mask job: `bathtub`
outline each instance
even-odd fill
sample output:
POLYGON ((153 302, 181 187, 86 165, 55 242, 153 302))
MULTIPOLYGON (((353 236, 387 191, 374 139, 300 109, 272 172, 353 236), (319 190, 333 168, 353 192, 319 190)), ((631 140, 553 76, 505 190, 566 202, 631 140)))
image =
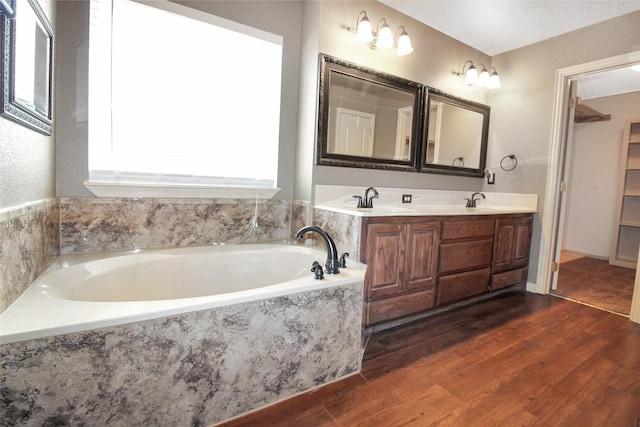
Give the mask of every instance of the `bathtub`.
POLYGON ((280 244, 256 244, 224 245, 92 254, 63 255, 10 306, 0 316, 0 344, 44 337, 164 317, 177 314, 293 294, 329 287, 363 282, 366 266, 352 262, 337 275, 325 275, 324 280, 315 280, 310 269, 315 260, 324 265, 327 252, 308 246, 284 243, 280 244))
POLYGON ((110 254, 99 259, 92 255, 63 256, 0 316, 2 335, 0 343, 0 386, 4 392, 0 404, 3 420, 28 425, 212 425, 360 372, 362 357, 362 312, 365 265, 350 263, 336 275, 325 275, 325 280, 315 280, 310 270, 314 260, 324 263, 326 252, 302 245, 272 244, 248 244, 244 245, 151 250, 125 254, 110 254))

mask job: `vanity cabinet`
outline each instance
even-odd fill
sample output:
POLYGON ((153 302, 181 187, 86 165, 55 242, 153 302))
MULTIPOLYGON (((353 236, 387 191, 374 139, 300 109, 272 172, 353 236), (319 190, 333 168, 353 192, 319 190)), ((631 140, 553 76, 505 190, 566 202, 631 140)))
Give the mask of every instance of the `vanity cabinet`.
POLYGON ((493 248, 492 275, 491 279, 490 290, 497 290, 506 287, 518 284, 525 284, 527 278, 533 219, 531 214, 519 217, 501 218, 496 219, 496 229, 493 248))
POLYGON ((437 305, 446 304, 487 292, 491 273, 492 251, 494 240, 495 219, 489 218, 464 217, 444 221, 443 226, 441 250, 439 283, 437 291, 437 305))
POLYGON ((365 327, 419 313, 512 286, 526 284, 533 214, 506 214, 502 215, 490 215, 423 217, 368 217, 363 219, 361 241, 361 261, 366 264, 364 321, 365 327))
POLYGON ((368 264, 365 280, 365 293, 364 322, 368 325, 426 310, 434 306, 438 266, 438 255, 440 240, 440 221, 405 221, 395 217, 391 220, 384 218, 365 218, 366 224, 363 228, 362 244, 364 244, 362 261, 368 264))

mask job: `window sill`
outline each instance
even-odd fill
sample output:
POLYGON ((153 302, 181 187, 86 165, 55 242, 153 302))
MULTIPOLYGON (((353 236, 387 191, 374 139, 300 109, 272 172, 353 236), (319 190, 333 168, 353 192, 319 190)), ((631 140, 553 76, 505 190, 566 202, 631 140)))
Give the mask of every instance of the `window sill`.
POLYGON ((278 188, 257 188, 253 186, 246 187, 236 186, 185 185, 183 184, 157 184, 104 182, 86 181, 82 184, 98 197, 121 197, 125 198, 138 197, 163 198, 218 198, 241 199, 270 199, 281 190, 278 188))

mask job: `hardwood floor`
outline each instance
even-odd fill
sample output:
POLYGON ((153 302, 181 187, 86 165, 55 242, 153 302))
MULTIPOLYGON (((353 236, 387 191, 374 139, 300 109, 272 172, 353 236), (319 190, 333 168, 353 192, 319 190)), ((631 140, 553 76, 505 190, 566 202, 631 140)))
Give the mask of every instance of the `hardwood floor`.
POLYGON ((515 293, 443 314, 371 336, 366 348, 361 373, 340 381, 222 424, 226 427, 253 426, 589 426, 640 427, 640 326, 621 316, 551 296, 515 293))

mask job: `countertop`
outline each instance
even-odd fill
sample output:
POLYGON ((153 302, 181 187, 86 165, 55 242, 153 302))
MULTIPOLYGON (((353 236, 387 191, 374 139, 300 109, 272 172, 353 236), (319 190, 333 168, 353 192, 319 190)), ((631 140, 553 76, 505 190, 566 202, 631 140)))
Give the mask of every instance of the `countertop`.
POLYGON ((401 216, 444 216, 467 215, 490 215, 503 214, 534 213, 538 211, 534 208, 523 206, 491 206, 487 205, 474 208, 468 208, 464 206, 452 205, 423 205, 413 204, 391 205, 381 205, 370 208, 357 208, 355 204, 321 204, 314 207, 316 208, 336 212, 357 216, 368 217, 401 216))

